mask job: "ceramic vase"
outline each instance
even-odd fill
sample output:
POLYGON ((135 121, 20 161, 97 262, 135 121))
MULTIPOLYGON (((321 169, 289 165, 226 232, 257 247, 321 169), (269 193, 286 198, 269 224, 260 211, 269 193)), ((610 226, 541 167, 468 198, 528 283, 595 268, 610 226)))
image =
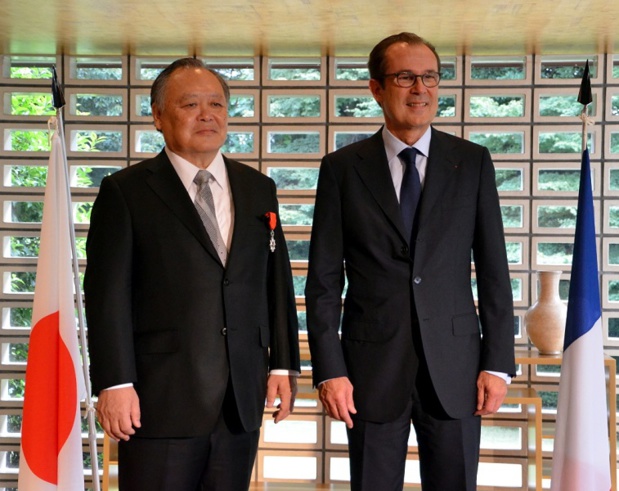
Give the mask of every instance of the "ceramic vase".
POLYGON ((538 271, 537 275, 539 284, 538 299, 525 313, 524 322, 528 335, 531 341, 541 354, 561 354, 563 347, 567 309, 559 294, 559 282, 562 271, 538 271))

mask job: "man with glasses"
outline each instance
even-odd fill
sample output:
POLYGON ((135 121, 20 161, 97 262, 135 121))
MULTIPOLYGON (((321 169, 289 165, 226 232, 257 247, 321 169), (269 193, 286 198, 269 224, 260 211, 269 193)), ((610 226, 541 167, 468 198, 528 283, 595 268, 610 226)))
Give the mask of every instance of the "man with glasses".
POLYGON ((440 60, 433 46, 415 34, 401 33, 382 40, 369 56, 370 90, 383 110, 385 126, 373 136, 325 156, 321 166, 313 224, 306 295, 309 337, 314 381, 328 415, 347 424, 352 490, 385 491, 402 490, 411 420, 417 437, 423 491, 471 491, 475 489, 480 445, 481 416, 497 412, 503 401, 510 378, 514 373, 513 304, 500 209, 492 161, 486 148, 439 131, 430 126, 438 107, 440 60), (471 262, 474 258, 479 313, 471 289, 471 262), (338 334, 345 277, 347 281, 340 338, 338 334))

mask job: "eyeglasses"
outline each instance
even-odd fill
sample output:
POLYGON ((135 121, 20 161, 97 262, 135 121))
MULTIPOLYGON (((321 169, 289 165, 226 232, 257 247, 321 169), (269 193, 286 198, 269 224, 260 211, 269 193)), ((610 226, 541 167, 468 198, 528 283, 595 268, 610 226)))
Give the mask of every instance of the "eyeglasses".
POLYGON ((430 72, 419 75, 414 74, 409 71, 398 72, 384 75, 384 77, 388 77, 392 76, 395 77, 395 83, 400 87, 405 88, 409 88, 416 84, 417 78, 420 78, 425 87, 431 88, 436 87, 439 83, 441 74, 437 72, 430 72))

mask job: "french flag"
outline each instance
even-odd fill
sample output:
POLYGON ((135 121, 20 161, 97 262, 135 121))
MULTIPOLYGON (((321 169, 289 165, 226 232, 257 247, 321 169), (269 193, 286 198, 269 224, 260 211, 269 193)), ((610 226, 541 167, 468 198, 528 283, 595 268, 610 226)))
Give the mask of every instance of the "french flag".
POLYGON ((604 365, 603 342, 593 203, 589 154, 585 148, 582 158, 579 197, 567 316, 563 358, 560 381, 552 467, 551 491, 609 491, 611 487, 607 402, 604 365))
POLYGON ((80 411, 80 401, 86 397, 83 370, 78 347, 70 230, 70 200, 65 169, 66 159, 59 128, 52 138, 52 145, 45 193, 40 245, 26 376, 26 383, 22 425, 21 451, 18 483, 20 491, 84 491, 83 456, 80 411))

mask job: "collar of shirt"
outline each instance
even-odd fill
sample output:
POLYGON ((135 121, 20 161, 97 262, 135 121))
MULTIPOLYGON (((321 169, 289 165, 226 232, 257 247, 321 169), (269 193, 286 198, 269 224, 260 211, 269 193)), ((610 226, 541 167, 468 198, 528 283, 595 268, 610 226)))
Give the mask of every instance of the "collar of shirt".
MULTIPOLYGON (((226 167, 221 152, 218 152, 208 168, 214 179, 210 184, 215 206, 216 216, 220 231, 229 250, 231 242, 234 223, 234 207, 232 197, 232 192, 230 186, 226 167)), ((199 169, 195 165, 171 151, 165 146, 165 151, 178 175, 187 191, 192 202, 194 201, 197 193, 198 187, 193 181, 199 169)))
MULTIPOLYGON (((165 151, 179 177, 189 194, 192 201, 194 200, 197 192, 197 187, 193 181, 199 169, 193 164, 165 147, 165 151)), ((207 170, 213 175, 214 181, 218 187, 224 190, 229 187, 227 172, 222 154, 219 150, 215 157, 209 166, 207 170)))
MULTIPOLYGON (((382 135, 391 175, 398 199, 403 175, 403 165, 397 154, 409 146, 400 140, 395 136, 383 125, 382 135)), ((431 138, 431 128, 429 127, 418 141, 413 146, 420 152, 417 157, 416 164, 422 186, 424 185, 431 138)))

